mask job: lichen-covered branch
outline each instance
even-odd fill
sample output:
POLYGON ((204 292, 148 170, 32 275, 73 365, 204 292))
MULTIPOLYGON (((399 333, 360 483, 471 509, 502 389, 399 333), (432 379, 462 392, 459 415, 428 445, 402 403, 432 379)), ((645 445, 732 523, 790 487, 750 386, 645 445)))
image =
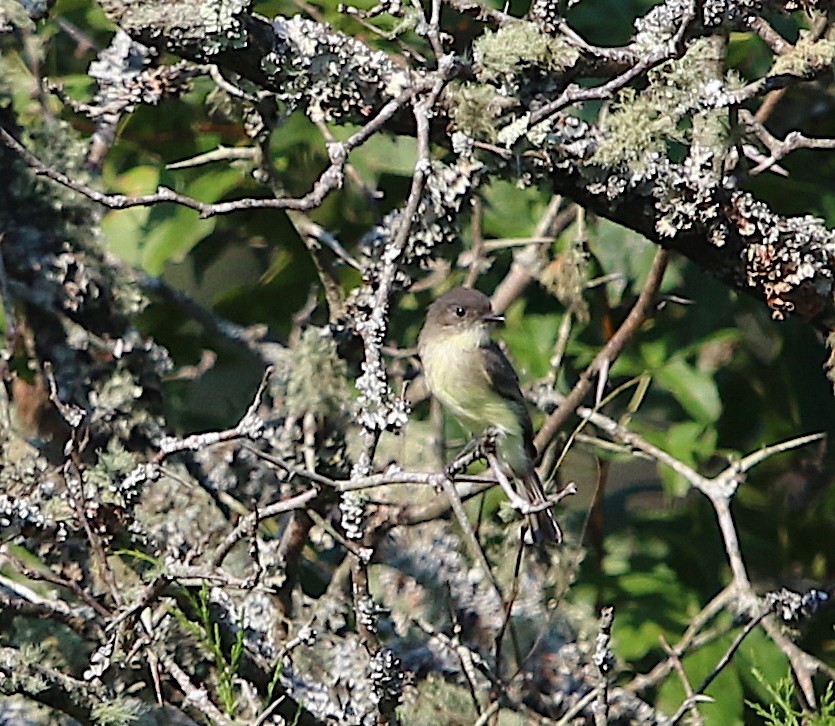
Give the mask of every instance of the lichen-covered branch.
MULTIPOLYGON (((689 690, 673 719, 682 718, 758 624, 790 661, 807 706, 815 706, 814 676, 832 669, 794 644, 779 627, 814 617, 832 598, 827 590, 755 592, 731 503, 747 471, 770 456, 817 439, 804 436, 742 457, 714 475, 635 432, 604 395, 614 364, 651 319, 671 250, 687 256, 731 287, 758 296, 778 318, 798 314, 820 328, 833 327, 835 237, 816 216, 790 217, 744 189, 807 148, 829 154, 834 140, 779 128, 768 120, 777 89, 809 88, 830 73, 835 50, 826 16, 817 15, 797 37, 783 37, 772 13, 794 4, 725 0, 665 0, 637 18, 628 43, 603 48, 571 26, 570 3, 536 0, 523 18, 470 0, 432 0, 423 8, 387 0, 372 8, 323 11, 296 0, 308 16, 261 18, 250 0, 100 0, 117 32, 99 28, 85 71, 95 88, 47 81, 34 40, 50 43, 20 3, 0 3, 0 39, 22 64, 10 74, 0 55, 0 292, 5 340, 0 363, 0 691, 86 723, 124 723, 166 702, 177 717, 224 723, 363 724, 429 722, 445 709, 473 724, 505 719, 658 724, 665 718, 644 696, 675 669, 689 690), (511 321, 526 285, 536 279, 570 311, 560 320, 545 292, 552 366, 533 393, 550 413, 535 442, 544 450, 574 417, 581 421, 567 446, 601 447, 669 467, 707 497, 727 560, 730 583, 689 625, 652 671, 623 688, 612 678, 611 609, 596 622, 584 596, 566 607, 583 558, 582 512, 565 510, 567 539, 561 550, 531 550, 507 520, 528 511, 489 445, 444 470, 425 451, 405 393, 417 365, 410 347, 424 301, 459 277, 452 251, 470 261, 469 285, 502 279, 500 247, 518 243, 521 250, 493 298, 511 321), (318 268, 301 281, 302 311, 277 293, 275 323, 230 323, 170 286, 116 262, 99 239, 104 209, 149 213, 133 228, 138 237, 177 207, 237 222, 259 209, 260 233, 246 237, 217 218, 217 237, 292 256, 293 242, 266 232, 285 228, 304 238, 297 255, 318 268), (186 324, 231 344, 272 374, 235 382, 248 398, 221 425, 197 411, 179 419, 171 384, 201 379, 217 360, 210 349, 184 364, 146 333, 149 296, 174 306, 186 324), (202 139, 173 165, 154 155, 155 192, 142 194, 127 160, 147 138, 133 135, 137 109, 174 97, 185 109, 209 87, 225 99, 204 116, 223 119, 234 146, 206 149, 202 139), (584 300, 591 258, 584 248, 595 213, 631 228, 661 246, 631 313, 622 302, 582 329, 596 305, 584 300), (506 182, 542 189, 534 238, 487 239, 485 233, 506 182), (685 672, 685 657, 740 626, 707 627, 723 609, 753 616, 701 684, 685 672), (742 81, 725 66, 735 32, 750 33, 770 61, 742 81), (191 183, 208 163, 245 170, 209 203, 191 183), (401 137, 390 188, 365 157, 394 136, 401 137), (297 125, 311 131, 304 151, 310 170, 279 150, 297 125), (349 220, 355 184, 368 207, 349 220), (483 455, 490 468, 476 477, 462 472, 483 455), (571 278, 571 296, 548 282, 561 273, 571 278), (571 242, 551 239, 574 223, 571 242), (236 185, 261 184, 260 197, 236 185), (11 87, 28 71, 32 84, 11 87)), ((540 308, 530 312, 532 349, 548 336, 540 308)), ((541 508, 583 489, 569 482, 541 508)), ((262 308, 242 304, 232 315, 255 316, 262 308)), ((211 406, 226 396, 208 385, 211 406)))
MULTIPOLYGON (((474 79, 453 84, 445 94, 449 115, 458 131, 478 143, 489 141, 514 150, 523 163, 506 164, 501 156, 484 157, 490 169, 528 183, 544 184, 665 246, 683 253, 730 286, 757 295, 780 318, 795 313, 827 329, 833 321, 833 236, 816 217, 784 217, 711 170, 722 166, 721 149, 703 148, 677 164, 664 154, 669 143, 692 143, 680 123, 720 109, 733 109, 776 88, 800 84, 826 72, 835 53, 832 41, 801 39, 789 48, 782 46, 768 75, 743 88, 730 76, 690 73, 707 46, 699 38, 718 29, 744 28, 766 4, 668 0, 637 20, 635 40, 630 45, 602 53, 549 14, 547 3, 527 20, 487 14, 499 27, 474 41, 474 79), (595 124, 582 123, 566 112, 592 98, 612 102, 612 112, 595 124), (588 89, 577 85, 585 72, 599 78, 602 60, 617 60, 611 78, 588 89), (641 91, 630 83, 643 80, 641 91)), ((215 2, 207 12, 188 2, 148 3, 107 1, 102 4, 113 19, 136 40, 202 62, 209 60, 258 84, 291 108, 302 108, 314 120, 361 123, 410 91, 415 81, 383 53, 312 20, 276 18, 272 24, 250 13, 247 3, 215 2)), ((391 115, 382 128, 401 133, 414 127, 403 113, 391 115)), ((456 140, 434 124, 432 140, 451 148, 456 140)), ((481 12, 475 4, 462 10, 481 12)))

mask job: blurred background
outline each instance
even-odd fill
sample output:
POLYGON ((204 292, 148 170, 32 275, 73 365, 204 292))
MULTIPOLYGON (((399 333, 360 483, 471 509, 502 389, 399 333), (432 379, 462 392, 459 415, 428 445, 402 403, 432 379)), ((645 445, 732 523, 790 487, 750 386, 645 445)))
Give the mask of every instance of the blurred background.
MULTIPOLYGON (((670 299, 633 340, 611 371, 609 391, 631 381, 606 408, 612 418, 628 414, 632 430, 707 476, 762 446, 814 432, 826 433, 825 440, 767 460, 748 474, 733 502, 743 555, 757 590, 831 585, 835 580, 835 494, 832 449, 835 403, 823 366, 828 354, 819 335, 801 320, 773 321, 764 304, 732 292, 680 257, 674 255, 662 290, 670 299)), ((583 607, 612 602, 617 608, 614 636, 617 656, 629 668, 644 673, 661 658, 659 636, 676 643, 692 618, 730 579, 712 507, 670 470, 578 440, 557 476, 576 481, 581 493, 567 504, 566 529, 588 549, 566 599, 583 607)), ((288 341, 297 313, 306 308, 313 323, 327 323, 324 310, 309 305, 320 293, 316 270, 302 241, 283 212, 261 209, 200 220, 196 211, 173 205, 105 212, 101 222, 104 245, 124 264, 141 269, 223 317, 243 326, 264 325, 275 340, 288 341)), ((552 263, 574 259, 588 282, 574 314, 562 366, 554 373, 550 363, 566 311, 547 284, 533 283, 512 305, 500 335, 526 387, 553 375, 565 392, 623 319, 639 291, 656 249, 633 232, 591 215, 579 214, 546 246, 552 263)), ((161 184, 206 202, 265 194, 246 159, 170 170, 168 165, 223 147, 248 147, 240 106, 202 76, 181 97, 138 108, 126 121, 94 184, 128 195, 152 192, 161 184)), ((168 348, 177 367, 163 387, 169 424, 182 433, 233 426, 248 405, 263 371, 245 349, 214 336, 181 306, 161 295, 141 314, 140 330, 168 348)), ((2 69, 12 82, 21 125, 41 114, 44 105, 85 140, 94 131, 90 122, 53 98, 42 98, 32 67, 82 101, 96 92, 86 69, 115 32, 99 7, 88 0, 59 0, 49 17, 17 47, 3 48, 2 69)), ((404 202, 413 169, 414 139, 376 136, 352 154, 350 162, 367 188, 381 192, 373 201, 352 176, 310 216, 352 252, 373 223, 404 202)), ((508 273, 518 241, 530 238, 552 198, 548 191, 493 180, 480 195, 480 233, 491 250, 475 286, 489 295, 508 273)), ((764 172, 744 186, 782 215, 815 215, 835 226, 835 151, 797 151, 781 162, 789 176, 764 172)), ((772 700, 755 669, 772 685, 788 673, 783 655, 760 631, 754 631, 709 692, 717 702, 704 708, 709 723, 756 722, 744 699, 772 700)), ((322 130, 297 111, 283 120, 270 149, 275 169, 289 196, 302 196, 328 164, 322 130)), ((475 239, 469 223, 440 265, 397 301, 389 332, 390 347, 407 352, 415 343, 425 307, 441 292, 466 278, 463 262, 475 239)), ((767 120, 770 131, 780 138, 795 128, 812 137, 835 137, 835 94, 832 79, 788 89, 767 120)), ((588 0, 567 10, 569 24, 592 44, 613 45, 629 41, 633 21, 655 3, 624 0, 588 0)), ((257 2, 256 11, 266 16, 308 14, 394 54, 426 42, 407 30, 389 41, 338 11, 336 1, 257 2)), ((730 41, 729 66, 742 80, 760 77, 771 67, 772 53, 754 33, 734 33, 730 41)), ((431 435, 429 402, 418 401, 404 437, 383 447, 425 465, 425 437, 431 435)), ((800 633, 800 646, 835 666, 834 614, 829 611, 800 633)), ((734 636, 730 632, 683 661, 696 684, 716 663, 734 636)), ((476 30, 471 19, 452 14, 444 21, 463 54, 476 30)), ((669 677, 657 692, 659 708, 674 709, 684 696, 679 681, 669 677)), ((790 41, 803 29, 803 16, 785 15, 774 18, 774 27, 790 41)), ((416 363, 407 357, 392 365, 407 379, 414 375, 416 363)), ((358 272, 345 266, 340 279, 347 290, 359 283, 358 272)), ((373 22, 381 30, 394 30, 396 22, 384 14, 373 22)), ((343 140, 355 129, 333 126, 323 131, 343 140)), ((528 4, 514 0, 507 11, 522 15, 528 4)), ((732 617, 724 614, 715 627, 730 628, 732 617)), ((581 113, 596 116, 600 108, 590 104, 581 113)), ((462 435, 449 424, 450 439, 462 435)))

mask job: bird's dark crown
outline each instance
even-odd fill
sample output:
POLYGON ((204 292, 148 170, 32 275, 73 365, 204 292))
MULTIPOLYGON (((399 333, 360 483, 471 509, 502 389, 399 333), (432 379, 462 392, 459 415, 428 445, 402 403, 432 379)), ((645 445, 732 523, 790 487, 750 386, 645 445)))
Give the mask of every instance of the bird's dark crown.
POLYGON ((447 327, 468 327, 478 323, 501 322, 502 317, 493 313, 489 297, 474 289, 459 287, 444 294, 431 305, 427 313, 427 325, 447 327))

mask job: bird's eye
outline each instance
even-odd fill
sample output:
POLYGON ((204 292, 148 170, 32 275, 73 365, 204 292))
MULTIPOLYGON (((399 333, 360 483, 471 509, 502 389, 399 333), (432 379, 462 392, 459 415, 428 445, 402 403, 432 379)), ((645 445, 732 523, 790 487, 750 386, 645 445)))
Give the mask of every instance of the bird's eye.
POLYGON ((465 311, 463 307, 457 306, 454 311, 456 316, 460 318, 463 318, 465 314, 465 311))

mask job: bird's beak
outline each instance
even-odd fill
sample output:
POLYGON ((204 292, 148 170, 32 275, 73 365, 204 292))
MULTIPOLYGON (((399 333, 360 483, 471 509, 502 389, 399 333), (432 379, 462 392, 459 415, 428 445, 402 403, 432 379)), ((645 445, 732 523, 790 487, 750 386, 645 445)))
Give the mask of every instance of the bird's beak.
POLYGON ((494 323, 501 324, 505 322, 505 319, 503 315, 491 312, 482 316, 482 321, 490 323, 494 323))

